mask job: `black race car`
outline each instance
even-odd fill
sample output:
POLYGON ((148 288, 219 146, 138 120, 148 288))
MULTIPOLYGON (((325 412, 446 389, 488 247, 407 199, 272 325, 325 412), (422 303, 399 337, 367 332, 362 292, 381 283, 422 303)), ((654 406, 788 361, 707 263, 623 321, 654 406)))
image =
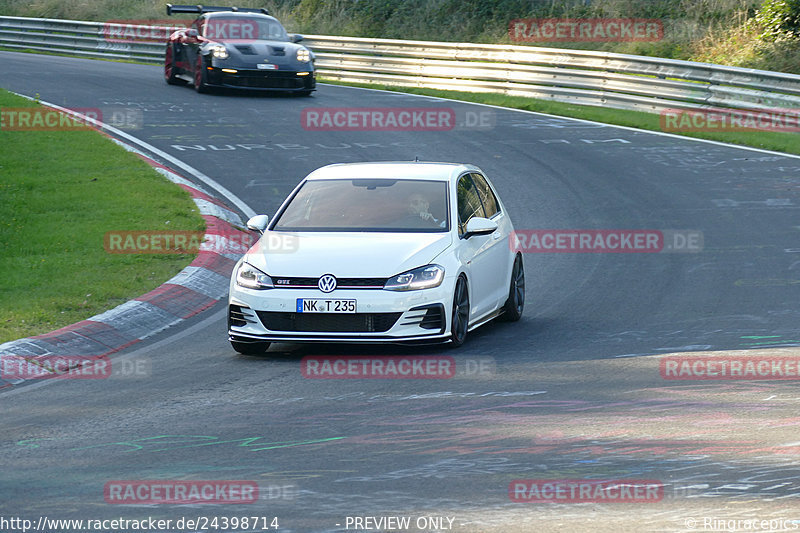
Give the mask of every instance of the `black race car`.
POLYGON ((301 35, 287 33, 278 20, 268 14, 267 9, 178 5, 167 4, 167 14, 180 13, 200 13, 199 17, 187 28, 176 31, 168 38, 165 57, 165 79, 168 84, 192 83, 198 92, 207 92, 211 87, 240 88, 273 91, 289 91, 309 96, 316 86, 313 52, 298 43, 302 39, 301 35))

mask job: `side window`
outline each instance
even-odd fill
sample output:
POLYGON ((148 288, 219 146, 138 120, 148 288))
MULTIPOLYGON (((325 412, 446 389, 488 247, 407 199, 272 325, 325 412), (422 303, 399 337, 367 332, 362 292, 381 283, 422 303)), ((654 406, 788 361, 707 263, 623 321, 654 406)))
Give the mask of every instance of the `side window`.
POLYGON ((477 189, 486 213, 486 218, 490 218, 500 211, 499 205, 494 194, 485 178, 479 174, 473 172, 472 177, 473 181, 477 189))
POLYGON ((476 188, 469 174, 465 174, 459 179, 457 187, 457 198, 459 221, 459 234, 464 234, 466 230, 466 224, 473 216, 483 217, 485 216, 483 207, 481 203, 478 189, 476 188))

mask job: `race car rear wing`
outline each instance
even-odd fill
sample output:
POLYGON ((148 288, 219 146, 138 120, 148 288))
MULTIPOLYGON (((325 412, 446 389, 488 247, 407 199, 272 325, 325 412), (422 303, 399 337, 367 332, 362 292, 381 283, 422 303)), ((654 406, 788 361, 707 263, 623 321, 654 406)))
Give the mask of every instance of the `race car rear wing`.
POLYGON ((269 16, 268 10, 264 8, 245 8, 229 7, 215 6, 193 5, 173 5, 168 3, 166 6, 168 16, 181 13, 201 13, 226 11, 230 12, 253 13, 261 13, 269 16))

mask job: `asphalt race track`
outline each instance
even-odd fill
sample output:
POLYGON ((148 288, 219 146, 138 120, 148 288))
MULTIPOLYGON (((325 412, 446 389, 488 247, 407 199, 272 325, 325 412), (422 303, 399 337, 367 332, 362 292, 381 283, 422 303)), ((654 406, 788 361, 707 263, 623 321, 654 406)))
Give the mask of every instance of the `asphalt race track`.
POLYGON ((518 324, 493 323, 471 333, 462 349, 387 347, 274 345, 266 357, 237 356, 227 342, 223 303, 113 357, 117 363, 143 361, 148 371, 131 377, 28 383, 0 394, 0 517, 64 519, 220 517, 278 517, 280 532, 364 531, 354 526, 353 517, 410 516, 413 531, 501 532, 568 531, 709 531, 709 520, 773 520, 771 527, 736 531, 792 531, 800 525, 800 422, 797 380, 663 380, 658 361, 668 353, 800 356, 800 158, 554 117, 378 91, 322 85, 312 98, 239 94, 199 95, 189 87, 166 86, 160 67, 0 51, 0 87, 67 107, 127 112, 142 122, 126 132, 181 160, 222 184, 258 213, 273 214, 284 197, 310 170, 334 162, 412 159, 476 163, 494 181, 517 229, 611 229, 690 230, 702 233, 704 248, 697 253, 526 253, 526 312, 518 324), (445 132, 305 131, 299 118, 306 107, 448 107, 465 123, 445 132), (454 357, 459 371, 452 379, 305 379, 300 370, 303 356, 322 355, 441 355, 454 357), (251 480, 260 486, 258 502, 248 504, 110 504, 104 500, 104 485, 115 480, 251 480), (657 480, 665 485, 659 502, 512 502, 508 484, 517 479, 657 480))

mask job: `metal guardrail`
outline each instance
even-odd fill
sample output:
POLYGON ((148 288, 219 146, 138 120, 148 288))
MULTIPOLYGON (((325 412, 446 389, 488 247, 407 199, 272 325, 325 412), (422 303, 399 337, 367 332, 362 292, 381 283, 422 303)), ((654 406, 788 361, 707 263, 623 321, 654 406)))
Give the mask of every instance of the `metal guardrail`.
MULTIPOLYGON (((303 43, 315 51, 318 75, 340 81, 494 93, 541 98, 564 102, 654 112, 670 108, 800 109, 800 75, 666 59, 601 52, 522 46, 392 40, 310 35, 303 43)), ((89 57, 132 60, 149 63, 162 63, 164 55, 163 43, 107 39, 109 25, 104 23, 12 17, 0 17, 0 46, 12 49, 69 54, 89 57)))
POLYGON ((101 23, 51 19, 44 19, 0 16, 0 46, 11 49, 28 50, 51 53, 62 53, 88 57, 132 60, 150 63, 162 63, 164 55, 164 45, 159 43, 135 41, 121 42, 115 39, 106 39, 107 24, 101 23))

